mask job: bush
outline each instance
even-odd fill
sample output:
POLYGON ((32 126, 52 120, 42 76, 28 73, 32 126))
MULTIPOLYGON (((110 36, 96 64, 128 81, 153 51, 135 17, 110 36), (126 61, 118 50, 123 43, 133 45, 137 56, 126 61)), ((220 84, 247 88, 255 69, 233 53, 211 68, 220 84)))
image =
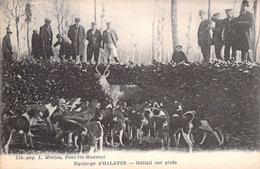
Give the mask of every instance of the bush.
MULTIPOLYGON (((222 126, 233 135, 240 135, 244 133, 248 135, 253 135, 255 140, 254 145, 258 144, 259 129, 260 85, 260 69, 259 65, 249 64, 227 63, 217 63, 207 64, 193 64, 187 65, 183 64, 175 65, 170 64, 166 65, 156 63, 153 65, 147 66, 111 65, 109 69, 111 72, 108 81, 112 84, 135 84, 145 90, 145 100, 162 102, 168 111, 172 113, 172 105, 175 100, 181 101, 184 105, 186 110, 196 110, 200 118, 213 118, 215 123, 222 126)), ((79 67, 71 63, 41 63, 33 64, 26 62, 21 62, 11 65, 4 65, 3 80, 3 103, 8 110, 12 110, 17 114, 21 113, 21 106, 32 103, 41 102, 52 102, 58 98, 62 97, 67 99, 79 97, 85 100, 97 99, 102 102, 106 99, 97 83, 98 79, 95 75, 95 68, 91 65, 85 65, 79 67)), ((105 70, 105 65, 100 65, 98 68, 101 73, 105 70)))

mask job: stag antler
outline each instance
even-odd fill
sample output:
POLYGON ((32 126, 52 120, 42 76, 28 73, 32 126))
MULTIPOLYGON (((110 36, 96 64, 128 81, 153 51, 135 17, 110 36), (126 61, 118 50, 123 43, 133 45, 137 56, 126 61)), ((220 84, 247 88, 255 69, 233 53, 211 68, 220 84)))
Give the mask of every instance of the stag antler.
POLYGON ((109 72, 108 69, 110 66, 111 65, 108 65, 103 74, 104 75, 107 73, 105 72, 109 72))
POLYGON ((97 73, 101 76, 101 74, 98 70, 97 67, 99 66, 96 66, 95 69, 97 73))

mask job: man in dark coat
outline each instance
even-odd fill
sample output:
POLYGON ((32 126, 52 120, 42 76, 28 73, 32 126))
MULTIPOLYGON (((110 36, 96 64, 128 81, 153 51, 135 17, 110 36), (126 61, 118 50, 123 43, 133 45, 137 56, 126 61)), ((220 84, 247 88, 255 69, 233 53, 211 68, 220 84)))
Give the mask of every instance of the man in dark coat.
POLYGON ((52 57, 53 55, 52 46, 53 36, 52 29, 50 25, 51 21, 50 19, 46 18, 45 20, 45 24, 41 27, 40 28, 40 35, 41 39, 42 51, 44 58, 45 61, 49 60, 51 55, 52 57))
POLYGON ((10 62, 8 63, 12 62, 12 56, 13 52, 12 51, 12 47, 10 39, 10 35, 12 34, 12 30, 11 32, 9 29, 8 27, 7 30, 6 34, 3 39, 2 42, 2 47, 3 61, 6 62, 10 62))
POLYGON ((224 25, 223 20, 219 19, 220 15, 220 13, 216 13, 216 15, 215 13, 211 19, 211 20, 215 22, 215 27, 213 29, 213 43, 215 47, 215 54, 217 59, 222 59, 221 55, 221 51, 223 46, 222 39, 222 34, 224 25))
POLYGON ((223 44, 225 45, 224 52, 224 57, 225 61, 231 60, 230 59, 230 48, 232 48, 232 60, 236 60, 236 51, 233 46, 235 34, 234 25, 233 19, 234 21, 233 14, 233 10, 231 9, 225 9, 226 17, 224 20, 224 27, 222 35, 223 35, 223 44))
POLYGON ((31 55, 36 59, 40 59, 40 56, 42 56, 41 51, 42 51, 41 44, 41 40, 40 35, 39 35, 37 30, 33 30, 32 41, 32 48, 31 55))
POLYGON ((235 49, 242 51, 241 60, 242 62, 251 61, 252 61, 249 57, 248 49, 252 49, 252 42, 253 38, 252 33, 253 35, 253 29, 255 24, 255 20, 253 15, 250 11, 249 13, 249 3, 247 0, 243 0, 241 7, 240 14, 237 19, 234 20, 236 28, 236 32, 235 36, 234 45, 235 49))
POLYGON ((59 53, 59 57, 61 60, 62 61, 63 61, 65 57, 66 60, 69 60, 72 55, 72 47, 71 42, 69 38, 61 34, 59 34, 55 37, 59 40, 54 44, 54 48, 55 47, 59 45, 60 45, 59 53))
POLYGON ((177 45, 174 52, 172 56, 172 60, 170 61, 177 63, 183 62, 188 63, 188 62, 187 58, 185 54, 182 50, 182 46, 181 45, 177 45))
POLYGON ((90 63, 94 52, 94 59, 97 65, 98 62, 98 59, 101 45, 102 37, 102 35, 100 31, 96 29, 97 25, 95 22, 92 22, 92 28, 87 31, 87 39, 89 42, 87 48, 87 61, 90 63))
POLYGON ((111 28, 111 24, 112 24, 111 22, 107 22, 106 24, 107 28, 103 33, 103 44, 102 46, 105 51, 107 57, 107 61, 109 65, 111 58, 111 54, 113 55, 115 62, 119 63, 118 59, 117 56, 118 58, 117 50, 117 46, 118 36, 115 30, 111 28))
POLYGON ((81 18, 75 18, 75 24, 70 26, 68 33, 68 36, 71 41, 72 41, 73 54, 73 58, 76 62, 76 57, 79 56, 80 56, 80 60, 83 61, 83 57, 85 52, 85 30, 83 26, 79 25, 80 19, 81 18))
POLYGON ((199 15, 202 21, 201 22, 199 26, 198 32, 197 33, 198 41, 198 45, 200 46, 202 54, 203 54, 203 61, 207 63, 208 61, 209 63, 210 54, 210 50, 212 42, 211 36, 210 33, 211 25, 210 27, 211 22, 208 20, 206 18, 205 12, 202 10, 200 10, 199 13, 199 15))

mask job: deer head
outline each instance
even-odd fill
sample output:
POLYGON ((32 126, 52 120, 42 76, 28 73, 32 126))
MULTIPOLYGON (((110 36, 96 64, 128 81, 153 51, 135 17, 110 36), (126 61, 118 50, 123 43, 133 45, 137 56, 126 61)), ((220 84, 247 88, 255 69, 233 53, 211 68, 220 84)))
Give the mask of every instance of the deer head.
POLYGON ((110 65, 109 64, 102 75, 98 70, 96 65, 96 71, 98 74, 100 79, 99 80, 99 84, 104 87, 105 86, 109 85, 109 84, 106 78, 109 76, 110 72, 108 69, 110 65))

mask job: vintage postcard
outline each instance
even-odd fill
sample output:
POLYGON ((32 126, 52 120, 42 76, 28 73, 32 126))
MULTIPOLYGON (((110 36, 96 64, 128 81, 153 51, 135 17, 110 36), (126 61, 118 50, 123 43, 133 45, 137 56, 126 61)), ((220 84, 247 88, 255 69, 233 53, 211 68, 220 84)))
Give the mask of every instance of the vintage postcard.
POLYGON ((260 71, 259 24, 260 12, 258 0, 1 0, 0 7, 1 67, 0 71, 1 141, 0 168, 6 169, 23 168, 43 169, 48 168, 62 169, 99 168, 199 168, 213 169, 246 168, 255 169, 260 168, 260 71))

